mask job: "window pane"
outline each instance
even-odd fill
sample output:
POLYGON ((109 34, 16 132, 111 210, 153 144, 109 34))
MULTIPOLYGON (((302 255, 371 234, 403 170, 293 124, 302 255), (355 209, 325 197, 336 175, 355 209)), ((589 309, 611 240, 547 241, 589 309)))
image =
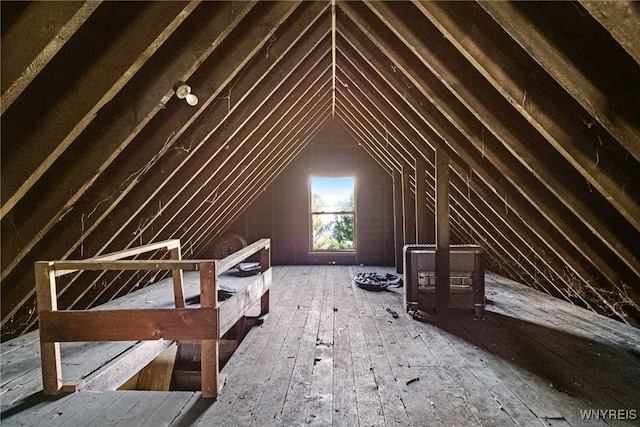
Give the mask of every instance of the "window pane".
POLYGON ((313 250, 351 250, 355 249, 354 234, 354 214, 312 214, 313 240, 313 250))
POLYGON ((354 193, 355 177, 323 177, 321 178, 311 178, 311 204, 312 250, 322 250, 337 251, 344 250, 351 251, 355 250, 355 237, 354 233, 355 213, 354 193))
POLYGON ((339 178, 311 178, 312 207, 311 205, 312 212, 354 212, 354 177, 341 177, 339 178))

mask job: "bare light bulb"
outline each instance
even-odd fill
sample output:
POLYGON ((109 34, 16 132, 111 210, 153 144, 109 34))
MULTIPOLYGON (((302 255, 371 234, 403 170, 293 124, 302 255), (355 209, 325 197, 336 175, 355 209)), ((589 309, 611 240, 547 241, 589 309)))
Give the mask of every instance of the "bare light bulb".
POLYGON ((186 95, 185 100, 186 98, 186 102, 191 106, 193 106, 197 105, 198 101, 198 99, 196 95, 189 93, 191 94, 186 95))
POLYGON ((191 87, 185 84, 180 84, 176 89, 176 94, 179 99, 185 99, 187 103, 191 106, 197 105, 198 101, 197 96, 191 93, 191 87))

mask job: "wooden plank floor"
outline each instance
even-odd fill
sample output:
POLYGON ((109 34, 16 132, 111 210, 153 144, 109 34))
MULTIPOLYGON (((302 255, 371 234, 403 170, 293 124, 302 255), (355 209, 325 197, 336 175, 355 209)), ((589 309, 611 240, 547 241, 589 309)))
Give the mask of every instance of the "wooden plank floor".
POLYGON ((569 426, 640 425, 640 331, 573 306, 489 273, 486 278, 488 303, 485 320, 474 320, 472 311, 452 312, 448 317, 428 315, 423 323, 412 319, 404 312, 402 288, 386 292, 368 292, 354 286, 352 279, 358 271, 393 272, 389 269, 351 266, 275 266, 271 296, 271 312, 262 326, 253 328, 223 370, 230 378, 216 403, 201 399, 198 392, 80 392, 52 401, 41 401, 36 395, 19 407, 3 408, 1 425, 77 425, 270 426, 334 425, 339 426, 441 426, 569 426))

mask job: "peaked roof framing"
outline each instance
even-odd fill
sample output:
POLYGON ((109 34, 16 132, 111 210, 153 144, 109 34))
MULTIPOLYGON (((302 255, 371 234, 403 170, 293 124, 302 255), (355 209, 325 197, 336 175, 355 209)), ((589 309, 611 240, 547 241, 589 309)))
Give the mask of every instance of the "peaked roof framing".
MULTIPOLYGON (((483 245, 491 268, 535 288, 636 325, 640 317, 640 117, 636 108, 640 92, 640 11, 630 2, 363 2, 330 0, 266 2, 2 2, 2 99, 1 282, 3 339, 16 336, 36 325, 33 262, 37 260, 86 258, 148 242, 180 237, 186 255, 196 257, 213 243, 324 128, 333 122, 343 127, 389 176, 396 193, 412 194, 418 206, 397 206, 396 213, 416 212, 414 233, 423 233, 425 219, 435 212, 434 150, 446 150, 451 160, 451 228, 459 239, 483 245), (200 100, 193 108, 173 95, 178 82, 187 82, 200 100)), ((60 306, 83 309, 125 294, 158 278, 135 273, 84 273, 72 276, 58 288, 60 306)))

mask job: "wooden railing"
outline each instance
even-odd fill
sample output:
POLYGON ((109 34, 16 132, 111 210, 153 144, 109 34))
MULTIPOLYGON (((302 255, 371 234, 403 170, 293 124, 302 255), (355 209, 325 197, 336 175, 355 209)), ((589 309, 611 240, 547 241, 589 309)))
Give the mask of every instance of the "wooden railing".
POLYGON ((249 308, 260 300, 261 316, 269 311, 269 289, 271 282, 270 257, 270 239, 262 239, 221 260, 182 260, 179 240, 164 241, 84 260, 39 261, 35 265, 43 386, 44 395, 56 394, 65 389, 78 390, 82 385, 74 384, 64 384, 61 369, 60 342, 109 341, 178 340, 201 341, 202 369, 202 396, 206 398, 216 398, 219 391, 218 341, 249 308), (104 271, 109 270, 172 271, 175 308, 163 309, 82 310, 57 310, 56 277, 82 270, 104 271), (261 275, 250 285, 218 306, 216 277, 259 251, 261 275), (183 271, 200 271, 200 308, 185 308, 183 281, 183 271), (122 259, 158 250, 168 250, 172 259, 156 260, 124 260, 122 259))

